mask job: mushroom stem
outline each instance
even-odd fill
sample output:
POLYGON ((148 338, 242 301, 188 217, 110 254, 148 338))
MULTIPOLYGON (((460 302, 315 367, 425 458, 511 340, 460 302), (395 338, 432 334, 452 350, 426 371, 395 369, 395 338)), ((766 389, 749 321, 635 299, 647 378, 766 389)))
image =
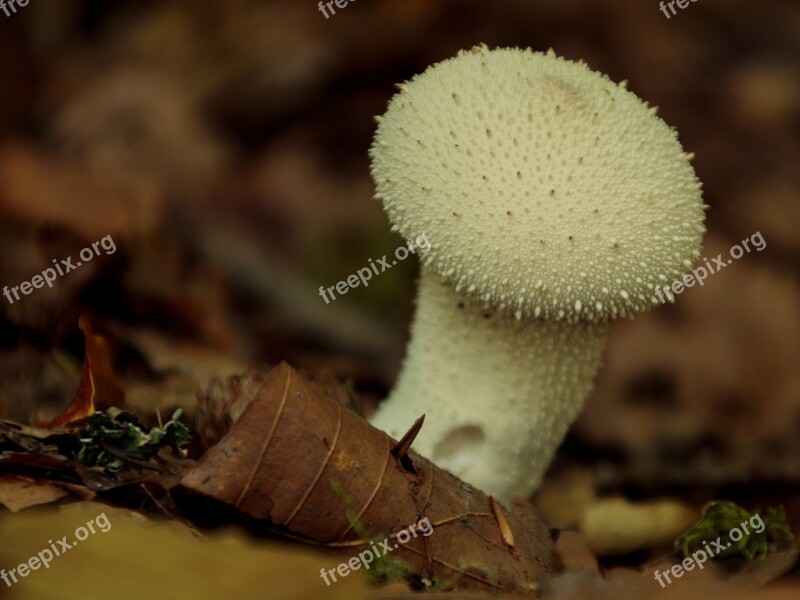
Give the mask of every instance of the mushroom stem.
POLYGON ((419 283, 417 310, 403 368, 391 394, 372 419, 372 423, 396 438, 422 414, 426 414, 425 424, 415 442, 414 449, 447 470, 505 502, 516 496, 527 497, 536 489, 555 452, 589 392, 600 364, 608 323, 531 320, 517 320, 514 315, 483 306, 459 292, 431 269, 423 267, 419 283))

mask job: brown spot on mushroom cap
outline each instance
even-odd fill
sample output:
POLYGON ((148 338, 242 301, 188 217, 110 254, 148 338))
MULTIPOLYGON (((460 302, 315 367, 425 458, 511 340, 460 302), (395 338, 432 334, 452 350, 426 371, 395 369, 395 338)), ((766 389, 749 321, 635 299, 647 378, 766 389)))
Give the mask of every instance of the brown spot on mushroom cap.
POLYGON ((704 229, 704 212, 699 181, 674 132, 632 93, 582 64, 527 50, 482 48, 436 64, 409 82, 394 98, 379 125, 371 151, 373 176, 391 222, 409 239, 425 232, 433 246, 423 258, 426 265, 474 297, 491 303, 494 307, 531 317, 599 321, 633 314, 649 307, 655 285, 662 288, 682 276, 698 254, 704 229))

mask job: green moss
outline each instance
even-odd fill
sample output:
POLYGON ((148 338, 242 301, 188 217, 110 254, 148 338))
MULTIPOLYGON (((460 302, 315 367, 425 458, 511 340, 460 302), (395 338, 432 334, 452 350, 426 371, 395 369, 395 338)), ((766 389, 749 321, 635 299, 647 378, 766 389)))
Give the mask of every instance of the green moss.
POLYGON ((134 414, 111 407, 106 412, 98 411, 93 414, 80 432, 80 448, 77 458, 88 467, 108 474, 112 477, 124 471, 140 472, 140 464, 147 462, 164 446, 173 448, 181 457, 185 454, 182 447, 191 441, 191 431, 187 425, 178 421, 182 413, 181 409, 176 410, 169 421, 161 427, 146 428, 134 414))
POLYGON ((402 560, 393 558, 387 554, 380 557, 372 564, 370 569, 367 573, 369 578, 376 583, 383 583, 407 581, 412 580, 415 575, 414 571, 409 564, 402 560))
POLYGON ((358 517, 358 508, 355 499, 344 487, 339 481, 334 479, 330 481, 331 488, 334 493, 346 506, 345 515, 353 529, 361 539, 367 539, 370 537, 364 524, 358 517))
MULTIPOLYGON (((762 519, 760 509, 750 512, 732 502, 719 500, 710 502, 703 507, 701 518, 676 540, 673 546, 686 557, 709 546, 715 553, 711 558, 743 557, 750 560, 756 557, 763 558, 770 552, 775 552, 780 542, 790 542, 794 539, 783 508, 769 508, 762 519), (742 536, 737 541, 729 535, 734 529, 738 529, 742 536), (718 540, 724 548, 720 551, 711 542, 718 540)), ((737 532, 733 537, 740 537, 737 532)))

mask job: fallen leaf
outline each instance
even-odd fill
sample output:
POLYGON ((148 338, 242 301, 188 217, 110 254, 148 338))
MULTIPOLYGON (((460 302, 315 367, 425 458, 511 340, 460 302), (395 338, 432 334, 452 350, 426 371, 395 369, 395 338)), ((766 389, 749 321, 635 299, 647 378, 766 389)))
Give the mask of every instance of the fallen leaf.
POLYGON ((489 497, 413 452, 392 451, 402 445, 326 395, 317 384, 305 380, 284 362, 257 384, 254 380, 245 390, 252 397, 240 417, 218 444, 209 450, 181 482, 184 488, 222 502, 269 526, 273 531, 295 539, 339 549, 352 557, 384 537, 392 545, 388 559, 431 585, 445 589, 533 591, 538 579, 547 577, 560 567, 549 535, 533 507, 519 500, 509 509, 496 505, 506 524, 501 528, 489 497), (418 530, 428 532, 403 541, 399 534, 426 518, 431 527, 418 530), (512 549, 504 540, 503 530, 506 538, 514 540, 512 549))
POLYGON ((0 503, 12 512, 16 512, 32 506, 53 502, 69 495, 67 491, 55 486, 39 483, 34 480, 0 473, 0 503))
POLYGON ((91 323, 87 317, 80 317, 79 326, 84 333, 85 343, 85 354, 81 379, 73 401, 60 415, 45 426, 50 428, 68 424, 90 416, 98 409, 104 409, 112 406, 119 407, 124 406, 124 391, 122 385, 114 373, 110 363, 108 341, 102 336, 93 334, 91 323))

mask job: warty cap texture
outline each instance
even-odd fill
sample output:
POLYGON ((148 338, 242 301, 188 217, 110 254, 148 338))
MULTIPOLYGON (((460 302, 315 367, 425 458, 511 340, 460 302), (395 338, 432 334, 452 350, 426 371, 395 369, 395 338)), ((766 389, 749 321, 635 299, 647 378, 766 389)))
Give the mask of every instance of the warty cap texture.
POLYGON ((633 314, 658 303, 654 292, 681 278, 698 256, 705 223, 700 184, 675 132, 637 96, 581 63, 523 49, 488 49, 484 45, 437 64, 401 86, 380 121, 370 153, 377 192, 396 230, 409 239, 424 232, 433 246, 423 259, 427 265, 467 294, 523 318, 603 321, 633 314))

